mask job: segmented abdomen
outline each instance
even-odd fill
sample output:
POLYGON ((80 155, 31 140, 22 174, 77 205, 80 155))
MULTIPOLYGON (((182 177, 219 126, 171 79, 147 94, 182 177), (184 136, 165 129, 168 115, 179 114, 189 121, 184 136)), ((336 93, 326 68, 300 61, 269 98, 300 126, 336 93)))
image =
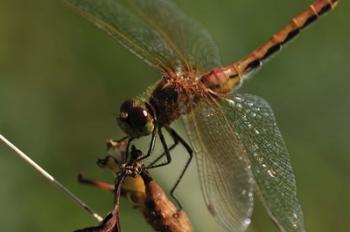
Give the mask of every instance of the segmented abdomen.
POLYGON ((259 67, 267 60, 295 37, 305 28, 317 20, 322 15, 328 12, 334 8, 338 1, 336 0, 316 0, 316 1, 294 18, 284 27, 280 31, 276 33, 264 44, 250 53, 242 59, 228 66, 218 68, 208 73, 201 78, 201 81, 209 88, 218 93, 225 94, 229 93, 237 86, 253 71, 259 67))

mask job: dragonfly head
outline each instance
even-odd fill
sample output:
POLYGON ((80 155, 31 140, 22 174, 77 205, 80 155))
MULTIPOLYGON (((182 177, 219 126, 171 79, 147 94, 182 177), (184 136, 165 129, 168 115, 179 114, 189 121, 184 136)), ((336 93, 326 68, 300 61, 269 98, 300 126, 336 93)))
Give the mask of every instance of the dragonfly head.
POLYGON ((143 102, 139 100, 133 99, 129 99, 122 104, 120 108, 120 113, 117 118, 117 122, 119 126, 125 133, 134 138, 136 138, 148 135, 152 133, 154 129, 154 118, 150 108, 143 102))

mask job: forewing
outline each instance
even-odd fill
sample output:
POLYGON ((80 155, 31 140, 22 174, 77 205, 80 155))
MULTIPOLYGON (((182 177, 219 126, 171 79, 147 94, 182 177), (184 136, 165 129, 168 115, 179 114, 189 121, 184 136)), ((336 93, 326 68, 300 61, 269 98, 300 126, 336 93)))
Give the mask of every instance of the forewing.
POLYGON ((287 149, 279 129, 276 124, 274 115, 269 105, 264 99, 251 95, 246 94, 242 95, 236 95, 224 101, 223 107, 230 122, 238 134, 240 142, 242 143, 251 163, 251 167, 257 187, 258 194, 270 216, 281 231, 292 232, 290 231, 299 232, 305 231, 302 211, 296 196, 296 184, 287 149))
POLYGON ((248 160, 244 150, 234 129, 228 122, 222 111, 214 103, 206 102, 184 118, 186 128, 195 153, 203 195, 204 199, 209 211, 220 225, 227 231, 234 231, 238 232, 245 231, 250 223, 250 219, 253 207, 253 190, 254 184, 248 160))
POLYGON ((106 32, 137 56, 144 60, 148 64, 164 72, 188 71, 201 73, 220 65, 220 59, 218 50, 209 33, 196 22, 185 14, 170 0, 65 0, 69 5, 84 17, 106 32))

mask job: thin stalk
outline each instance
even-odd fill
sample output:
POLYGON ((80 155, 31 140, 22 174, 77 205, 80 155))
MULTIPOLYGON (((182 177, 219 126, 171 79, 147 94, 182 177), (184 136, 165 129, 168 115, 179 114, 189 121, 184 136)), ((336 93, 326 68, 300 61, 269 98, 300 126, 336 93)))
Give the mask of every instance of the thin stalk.
POLYGON ((48 180, 56 187, 60 190, 69 198, 79 205, 82 208, 92 215, 98 222, 100 222, 104 219, 102 217, 98 215, 95 211, 81 200, 74 194, 58 181, 51 175, 27 155, 18 148, 1 134, 0 135, 0 140, 17 155, 21 158, 33 168, 48 180))

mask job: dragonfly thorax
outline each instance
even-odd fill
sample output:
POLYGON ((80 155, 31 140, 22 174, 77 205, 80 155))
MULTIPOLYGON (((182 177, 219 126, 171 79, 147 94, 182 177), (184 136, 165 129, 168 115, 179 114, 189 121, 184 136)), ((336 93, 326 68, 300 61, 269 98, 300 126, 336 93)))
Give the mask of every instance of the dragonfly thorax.
POLYGON ((178 79, 168 78, 164 78, 157 86, 153 91, 150 97, 149 103, 154 109, 155 114, 157 123, 159 126, 168 125, 177 119, 182 115, 189 113, 200 101, 207 90, 207 88, 201 83, 192 78, 184 78, 178 79))

